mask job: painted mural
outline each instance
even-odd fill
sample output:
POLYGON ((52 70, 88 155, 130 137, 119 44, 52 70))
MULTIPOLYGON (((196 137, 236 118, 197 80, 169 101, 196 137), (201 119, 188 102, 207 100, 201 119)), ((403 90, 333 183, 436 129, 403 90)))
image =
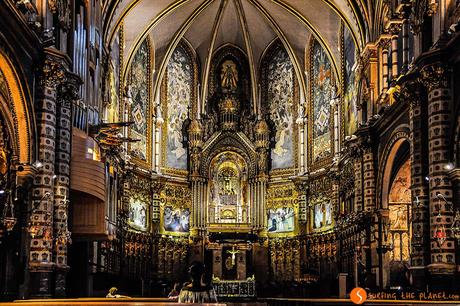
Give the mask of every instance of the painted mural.
POLYGON ((294 231, 294 209, 291 207, 281 207, 283 208, 271 209, 268 210, 268 232, 274 233, 289 232, 294 231))
POLYGON ((148 205, 142 201, 138 199, 131 199, 130 202, 128 220, 129 225, 134 228, 140 230, 144 231, 147 230, 148 226, 147 218, 148 214, 148 205))
POLYGON ((187 151, 183 144, 183 137, 182 130, 184 121, 188 116, 188 110, 192 97, 193 66, 191 58, 182 47, 178 46, 175 50, 170 59, 167 68, 167 118, 166 123, 167 127, 166 158, 166 165, 171 168, 183 169, 187 169, 187 151))
POLYGON ((275 50, 268 64, 267 83, 267 96, 270 118, 274 124, 276 132, 275 137, 275 145, 271 152, 272 165, 272 169, 288 168, 294 166, 293 151, 293 106, 294 84, 294 73, 293 66, 287 53, 284 48, 280 46, 275 50))
POLYGON ((190 216, 190 212, 189 208, 182 208, 184 209, 176 208, 176 209, 171 206, 165 206, 163 216, 163 227, 165 231, 172 232, 181 233, 185 233, 189 231, 190 216))
POLYGON ((357 92, 358 88, 357 79, 355 74, 356 58, 356 49, 355 44, 350 31, 347 27, 344 27, 344 52, 345 84, 344 107, 344 122, 345 136, 349 136, 353 134, 357 128, 358 112, 358 97, 357 92))
POLYGON ((312 49, 312 75, 312 106, 313 115, 312 138, 313 142, 312 155, 313 162, 328 156, 331 152, 331 132, 330 128, 331 116, 331 108, 330 103, 334 92, 332 80, 332 73, 331 64, 322 46, 315 40, 312 49))
POLYGON ((326 227, 326 228, 331 226, 332 225, 333 211, 332 204, 328 199, 324 198, 320 198, 315 200, 312 204, 313 208, 312 210, 313 216, 313 229, 317 230, 326 227))
POLYGON ((131 143, 130 148, 130 154, 142 160, 147 161, 147 137, 148 123, 149 87, 149 78, 148 71, 150 70, 145 68, 149 66, 149 48, 148 41, 144 40, 135 54, 133 59, 129 73, 129 95, 131 96, 132 102, 130 109, 130 120, 135 123, 130 128, 130 136, 135 139, 139 139, 138 142, 131 143))

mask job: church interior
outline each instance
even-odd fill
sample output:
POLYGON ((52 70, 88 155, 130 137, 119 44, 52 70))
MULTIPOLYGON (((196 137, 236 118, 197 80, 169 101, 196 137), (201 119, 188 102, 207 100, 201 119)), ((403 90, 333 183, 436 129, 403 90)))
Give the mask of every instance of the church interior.
POLYGON ((298 298, 347 298, 354 287, 364 288, 368 292, 443 292, 460 301, 460 138, 460 0, 4 0, 0 2, 0 301, 90 297, 104 297, 112 286, 131 298, 165 298, 174 285, 189 281, 189 266, 196 261, 205 264, 204 280, 213 286, 219 301, 281 299, 298 298))

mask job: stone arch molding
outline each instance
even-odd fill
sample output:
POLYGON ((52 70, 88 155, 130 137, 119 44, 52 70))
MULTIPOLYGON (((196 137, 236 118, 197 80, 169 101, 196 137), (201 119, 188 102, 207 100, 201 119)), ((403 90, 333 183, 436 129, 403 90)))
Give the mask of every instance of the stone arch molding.
POLYGON ((9 58, 0 50, 0 70, 3 74, 5 78, 9 97, 5 97, 7 101, 2 101, 1 106, 1 111, 9 130, 10 134, 14 138, 13 145, 14 152, 18 157, 19 164, 28 164, 32 162, 32 135, 31 130, 32 128, 28 109, 24 95, 24 91, 15 68, 9 58))
POLYGON ((406 125, 401 125, 393 132, 389 140, 386 144, 383 150, 381 155, 382 157, 379 163, 379 167, 380 171, 377 179, 377 188, 380 192, 377 198, 380 202, 378 206, 382 208, 388 208, 388 196, 390 187, 389 176, 391 173, 391 169, 395 160, 397 152, 402 144, 406 141, 410 144, 410 128, 406 125))
POLYGON ((250 178, 255 176, 256 174, 257 155, 255 149, 249 139, 242 133, 221 132, 214 137, 212 137, 207 141, 203 147, 202 156, 202 161, 200 171, 202 176, 207 176, 207 170, 209 168, 214 157, 223 152, 230 151, 240 154, 245 160, 248 167, 248 174, 250 178))

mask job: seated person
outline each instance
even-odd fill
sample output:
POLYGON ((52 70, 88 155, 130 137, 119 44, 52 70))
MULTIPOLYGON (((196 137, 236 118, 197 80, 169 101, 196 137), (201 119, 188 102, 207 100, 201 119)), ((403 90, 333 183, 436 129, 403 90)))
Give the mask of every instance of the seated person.
POLYGON ((178 302, 181 303, 217 303, 217 299, 216 294, 214 290, 210 284, 203 284, 203 278, 205 271, 205 267, 202 263, 198 262, 194 262, 189 269, 189 271, 191 278, 191 283, 186 284, 182 289, 179 295, 178 302))
POLYGON ((178 299, 178 298, 180 291, 180 283, 175 283, 174 286, 171 291, 168 295, 168 299, 172 299, 174 300, 178 299))
POLYGON ((108 294, 107 293, 106 298, 130 298, 127 296, 117 294, 118 289, 116 287, 112 287, 111 289, 110 287, 108 294))

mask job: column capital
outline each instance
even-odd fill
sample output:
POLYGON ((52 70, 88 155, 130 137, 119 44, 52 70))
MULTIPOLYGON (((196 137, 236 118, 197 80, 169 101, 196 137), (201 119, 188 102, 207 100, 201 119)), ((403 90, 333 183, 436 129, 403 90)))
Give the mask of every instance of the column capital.
POLYGON ((409 80, 403 83, 399 92, 398 99, 403 100, 403 102, 408 103, 410 107, 412 107, 420 105, 424 96, 424 89, 425 89, 423 84, 420 80, 416 79, 417 80, 409 80))
POLYGON ((437 62, 423 67, 420 71, 422 77, 422 81, 425 87, 430 91, 441 88, 449 88, 449 83, 450 69, 445 63, 437 62))
POLYGON ((50 48, 46 48, 45 51, 45 57, 40 68, 39 75, 39 84, 44 87, 48 87, 55 88, 62 83, 65 79, 67 75, 67 69, 69 60, 67 56, 62 54, 58 51, 50 48))
POLYGON ((79 76, 71 72, 66 72, 64 78, 62 78, 60 85, 58 89, 58 101, 70 107, 71 103, 80 99, 78 92, 79 92, 79 88, 83 82, 79 76))

